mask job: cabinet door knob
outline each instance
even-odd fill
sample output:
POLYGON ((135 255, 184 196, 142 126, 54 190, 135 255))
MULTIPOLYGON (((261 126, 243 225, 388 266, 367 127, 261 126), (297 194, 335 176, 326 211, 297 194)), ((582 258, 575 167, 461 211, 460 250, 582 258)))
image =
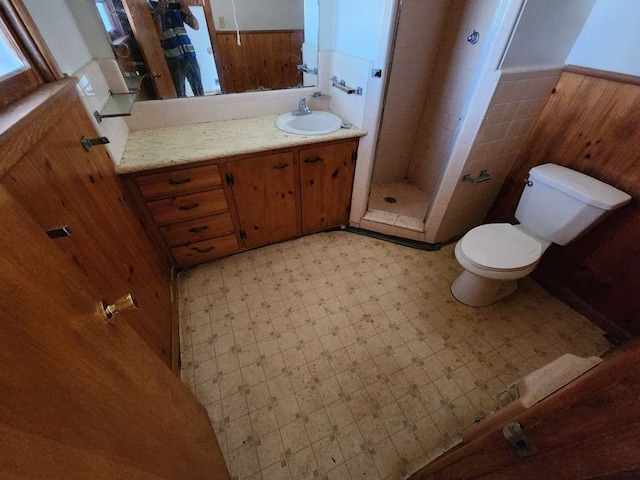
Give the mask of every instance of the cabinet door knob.
POLYGON ((170 179, 168 183, 171 185, 181 185, 186 184, 191 182, 191 178, 189 177, 184 177, 186 178, 178 179, 170 179))
POLYGON ((206 253, 212 251, 216 247, 212 246, 211 247, 205 248, 194 247, 193 250, 199 253, 206 253))
POLYGON ((289 163, 283 163, 279 164, 272 166, 273 169, 283 169, 288 167, 289 165, 289 163))
POLYGON ((207 230, 209 227, 204 225, 202 226, 193 227, 187 230, 190 233, 200 233, 207 230))
POLYGON ((181 206, 178 207, 179 210, 186 211, 194 209, 200 206, 200 204, 196 202, 190 204, 181 206))
POLYGON ((310 158, 304 160, 303 163, 309 164, 318 162, 323 161, 323 158, 318 156, 310 158))

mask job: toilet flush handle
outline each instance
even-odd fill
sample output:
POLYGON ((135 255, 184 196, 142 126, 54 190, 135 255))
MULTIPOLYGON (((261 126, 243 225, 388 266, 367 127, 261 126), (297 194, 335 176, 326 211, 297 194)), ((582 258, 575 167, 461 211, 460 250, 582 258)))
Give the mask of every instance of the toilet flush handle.
POLYGON ((526 186, 530 187, 533 186, 533 182, 530 180, 529 179, 528 175, 527 177, 525 177, 524 181, 526 185, 526 186))

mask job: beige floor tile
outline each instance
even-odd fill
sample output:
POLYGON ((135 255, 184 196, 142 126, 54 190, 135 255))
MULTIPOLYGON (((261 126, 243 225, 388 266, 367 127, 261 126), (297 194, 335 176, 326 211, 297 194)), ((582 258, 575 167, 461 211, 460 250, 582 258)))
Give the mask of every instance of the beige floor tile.
POLYGON ((517 293, 483 310, 460 305, 452 298, 449 286, 460 270, 450 245, 437 252, 424 252, 341 231, 314 235, 232 256, 181 273, 179 282, 180 336, 183 381, 206 407, 232 476, 242 479, 297 479, 402 478, 454 445, 465 427, 495 408, 497 395, 514 381, 566 352, 598 356, 610 347, 599 329, 545 292, 532 279, 524 279, 517 293))
POLYGON ((304 421, 300 418, 298 418, 280 429, 281 434, 285 451, 288 456, 310 445, 309 437, 306 432, 304 421))
POLYGON ((321 474, 324 474, 328 472, 345 461, 337 440, 333 434, 316 442, 312 445, 316 460, 321 474))
POLYGON ((317 477, 318 472, 318 466, 311 446, 309 446, 293 454, 288 458, 288 462, 291 475, 292 478, 298 480, 311 480, 317 477))
POLYGON ((379 479, 381 478, 378 473, 375 465, 369 453, 364 452, 352 458, 347 461, 347 465, 351 474, 351 478, 356 478, 379 479))

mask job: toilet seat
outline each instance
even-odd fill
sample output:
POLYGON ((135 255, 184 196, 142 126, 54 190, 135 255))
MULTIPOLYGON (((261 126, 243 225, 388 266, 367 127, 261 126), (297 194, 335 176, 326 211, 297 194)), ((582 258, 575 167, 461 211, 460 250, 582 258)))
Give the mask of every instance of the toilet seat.
POLYGON ((467 261, 480 269, 495 271, 510 272, 525 269, 534 265, 539 261, 543 252, 542 244, 515 226, 507 223, 481 225, 471 230, 459 241, 459 251, 467 261))

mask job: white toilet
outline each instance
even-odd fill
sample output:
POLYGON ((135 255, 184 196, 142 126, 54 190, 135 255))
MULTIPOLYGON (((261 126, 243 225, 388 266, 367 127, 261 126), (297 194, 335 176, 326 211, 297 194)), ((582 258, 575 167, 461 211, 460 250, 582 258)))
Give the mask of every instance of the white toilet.
POLYGON ((465 270, 452 283, 451 290, 455 298, 464 304, 477 307, 487 306, 514 292, 517 287, 516 281, 531 273, 550 244, 566 245, 600 221, 608 214, 631 200, 629 195, 612 186, 586 175, 561 166, 549 163, 532 168, 519 202, 515 216, 521 224, 515 225, 504 223, 482 225, 470 230, 455 246, 455 257, 465 270))

